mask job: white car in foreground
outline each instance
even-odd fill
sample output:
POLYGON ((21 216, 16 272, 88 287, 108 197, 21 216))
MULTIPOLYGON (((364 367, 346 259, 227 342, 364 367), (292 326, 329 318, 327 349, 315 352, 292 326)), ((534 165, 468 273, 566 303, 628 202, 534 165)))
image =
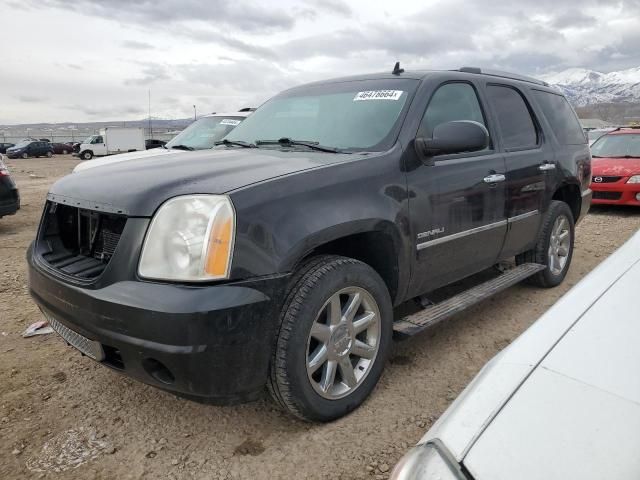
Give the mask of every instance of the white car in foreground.
POLYGON ((74 169, 74 173, 80 171, 104 165, 109 165, 125 161, 156 156, 173 154, 187 150, 201 150, 213 147, 215 143, 223 138, 236 126, 252 113, 254 109, 243 109, 242 111, 227 113, 217 113, 204 116, 193 122, 163 147, 114 155, 86 161, 78 164, 74 169))
POLYGON ((395 480, 433 479, 444 480, 604 480, 640 479, 640 312, 637 298, 640 282, 640 231, 563 297, 520 337, 488 363, 414 448, 398 463, 391 477, 395 480))

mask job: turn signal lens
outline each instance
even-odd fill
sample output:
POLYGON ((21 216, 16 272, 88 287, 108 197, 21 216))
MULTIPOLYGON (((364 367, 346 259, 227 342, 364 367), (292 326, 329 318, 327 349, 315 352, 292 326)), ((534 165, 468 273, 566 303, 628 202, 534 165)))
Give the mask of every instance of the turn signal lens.
POLYGON ((232 252, 234 233, 234 223, 233 212, 229 203, 221 204, 212 221, 212 225, 210 230, 206 260, 205 273, 211 277, 224 278, 228 276, 232 252))

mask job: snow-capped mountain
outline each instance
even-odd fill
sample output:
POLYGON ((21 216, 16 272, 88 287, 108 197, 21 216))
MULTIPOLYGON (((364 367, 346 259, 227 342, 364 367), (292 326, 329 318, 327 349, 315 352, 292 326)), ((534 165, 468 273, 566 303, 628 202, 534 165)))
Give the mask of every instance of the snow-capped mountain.
POLYGON ((604 73, 582 68, 571 68, 558 73, 541 76, 541 79, 561 89, 575 106, 584 106, 599 103, 624 103, 629 102, 633 103, 640 102, 640 66, 624 70, 604 73))

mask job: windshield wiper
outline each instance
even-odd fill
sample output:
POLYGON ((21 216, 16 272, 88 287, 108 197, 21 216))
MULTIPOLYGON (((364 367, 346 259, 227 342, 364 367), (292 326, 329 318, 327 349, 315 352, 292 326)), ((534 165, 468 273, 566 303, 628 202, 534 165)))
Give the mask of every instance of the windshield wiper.
POLYGON ((194 148, 186 145, 178 144, 180 145, 173 145, 169 148, 174 149, 175 149, 191 151, 195 150, 194 148))
POLYGON ((255 145, 270 145, 293 146, 304 146, 315 150, 332 153, 343 153, 338 149, 333 147, 323 146, 318 143, 320 142, 310 141, 294 140, 287 137, 284 137, 277 140, 257 140, 255 145))
POLYGON ((215 142, 214 145, 219 146, 217 145, 234 146, 240 146, 246 148, 256 148, 258 147, 254 144, 243 141, 234 141, 226 139, 223 139, 223 140, 215 142))

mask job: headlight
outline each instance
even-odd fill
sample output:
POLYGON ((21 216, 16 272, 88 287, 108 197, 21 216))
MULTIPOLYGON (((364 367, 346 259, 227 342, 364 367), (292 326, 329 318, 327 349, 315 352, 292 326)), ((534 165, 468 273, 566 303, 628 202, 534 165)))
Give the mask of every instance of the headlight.
POLYGON ((462 472, 459 465, 439 440, 435 440, 428 443, 416 446, 403 457, 393 470, 390 480, 466 480, 466 476, 462 472))
POLYGON ((640 175, 633 175, 635 176, 631 176, 626 183, 635 184, 636 184, 640 183, 640 175))
POLYGON ((230 200, 227 196, 209 195, 189 195, 176 197, 165 202, 156 213, 147 232, 138 269, 140 276, 151 279, 183 281, 202 281, 229 278, 235 233, 235 214, 230 200))

